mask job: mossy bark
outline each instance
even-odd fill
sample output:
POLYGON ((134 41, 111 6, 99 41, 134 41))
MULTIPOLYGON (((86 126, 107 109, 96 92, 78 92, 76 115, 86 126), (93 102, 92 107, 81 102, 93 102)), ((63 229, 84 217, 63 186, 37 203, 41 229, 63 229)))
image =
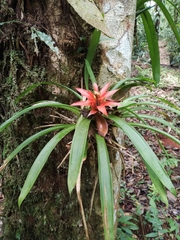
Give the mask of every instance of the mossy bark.
MULTIPOLYGON (((72 103, 75 99, 70 93, 55 86, 47 86, 43 85, 29 92, 17 102, 16 99, 23 91, 33 84, 46 81, 52 81, 64 84, 71 88, 81 85, 81 79, 83 75, 83 66, 90 35, 93 29, 82 21, 75 13, 66 0, 46 0, 42 1, 36 0, 16 0, 8 1, 0 0, 0 22, 3 23, 0 35, 0 67, 2 70, 0 74, 1 87, 0 92, 1 103, 0 104, 0 110, 1 122, 3 122, 17 111, 35 102, 42 100, 54 100, 68 104, 72 103), (31 28, 33 27, 51 36, 60 51, 60 59, 58 59, 45 43, 37 39, 37 48, 34 41, 31 37, 31 28)), ((72 139, 72 135, 70 134, 62 140, 54 150, 34 186, 32 190, 23 203, 20 209, 18 208, 17 201, 21 188, 32 164, 37 155, 47 142, 53 135, 53 134, 36 141, 20 153, 15 158, 2 173, 3 179, 4 209, 3 222, 3 240, 23 239, 40 240, 48 239, 55 240, 64 239, 68 240, 86 239, 79 207, 75 191, 69 196, 67 185, 67 181, 68 159, 59 169, 58 166, 69 150, 68 144, 72 139)), ((8 129, 4 131, 0 139, 1 161, 19 144, 28 137, 38 131, 36 127, 49 123, 63 123, 64 119, 51 117, 56 114, 55 109, 43 108, 45 109, 35 110, 25 115, 11 125, 8 129)), ((103 239, 103 233, 102 218, 100 210, 99 191, 97 186, 92 214, 89 213, 91 198, 97 174, 97 164, 95 151, 95 147, 92 142, 87 160, 83 163, 81 193, 86 216, 90 240, 103 239)), ((118 184, 121 169, 114 174, 118 184)), ((70 119, 74 117, 63 111, 57 111, 62 114, 67 115, 70 119)), ((118 193, 116 196, 116 205, 118 205, 117 200, 118 193)), ((118 155, 113 153, 112 156, 118 155)))
MULTIPOLYGON (((1 81, 1 122, 2 122, 19 110, 28 105, 41 100, 54 100, 65 103, 72 103, 73 98, 68 92, 54 86, 52 87, 43 85, 30 92, 16 103, 15 100, 19 95, 22 92, 32 85, 44 81, 53 81, 64 84, 70 87, 80 86, 84 59, 90 35, 92 31, 91 27, 84 29, 72 12, 70 7, 66 1, 27 1, 1 1, 1 21, 5 24, 2 25, 0 49, 1 81), (31 27, 35 27, 38 30, 52 36, 54 41, 60 50, 60 59, 41 41, 37 39, 38 56, 34 49, 36 48, 34 40, 31 37, 31 27)), ((4 215, 3 234, 3 239, 35 239, 39 240, 43 239, 85 239, 84 229, 82 223, 80 211, 75 191, 69 196, 67 185, 67 178, 68 160, 61 168, 57 168, 63 158, 69 150, 65 145, 72 140, 72 134, 65 137, 61 143, 55 148, 32 190, 23 203, 20 209, 18 208, 17 201, 20 190, 31 166, 38 154, 52 135, 49 135, 35 142, 21 152, 7 167, 3 172, 4 215)), ((19 144, 28 137, 37 131, 36 127, 49 123, 56 122, 62 123, 64 119, 55 119, 49 115, 55 115, 55 109, 48 109, 46 108, 33 111, 22 117, 11 125, 7 130, 3 132, 1 140, 1 163, 6 156, 19 144)), ((92 157, 83 165, 82 178, 82 196, 85 210, 87 208, 87 220, 91 196, 96 173, 97 169, 94 169, 94 174, 90 173, 89 167, 96 168, 96 164, 92 157)), ((100 239, 103 233, 102 226, 98 227, 102 216, 93 214, 88 224, 90 234, 93 239, 100 239)), ((63 115, 69 114, 61 111, 63 115)), ((68 115, 68 117, 73 118, 73 116, 68 115)))

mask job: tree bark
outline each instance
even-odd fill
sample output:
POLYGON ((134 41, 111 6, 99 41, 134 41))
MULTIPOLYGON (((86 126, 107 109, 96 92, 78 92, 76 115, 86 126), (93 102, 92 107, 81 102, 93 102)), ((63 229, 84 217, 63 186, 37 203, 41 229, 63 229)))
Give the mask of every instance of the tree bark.
MULTIPOLYGON (((0 75, 1 87, 1 104, 0 113, 2 117, 2 122, 15 112, 30 104, 40 100, 54 100, 68 104, 74 101, 73 96, 66 91, 56 87, 41 86, 30 92, 17 103, 13 101, 26 89, 33 84, 45 81, 52 81, 64 84, 72 88, 81 85, 81 80, 85 55, 87 51, 88 41, 93 28, 84 23, 65 0, 58 1, 52 0, 41 1, 35 0, 14 0, 10 1, 0 1, 0 21, 3 22, 0 41, 0 66, 2 70, 0 75), (35 43, 31 36, 31 27, 35 27, 39 31, 44 32, 52 37, 60 52, 59 58, 41 41, 37 39, 38 55, 35 43)), ((57 167, 69 150, 67 145, 72 140, 72 135, 68 135, 55 149, 44 168, 31 192, 18 210, 17 201, 21 187, 34 160, 45 144, 53 136, 48 136, 35 142, 28 148, 22 151, 3 172, 3 193, 5 197, 3 239, 30 239, 39 240, 49 239, 53 240, 66 239, 86 239, 79 207, 75 191, 70 198, 67 187, 67 178, 68 160, 61 168, 57 167)), ((98 80, 101 86, 111 79, 115 82, 120 78, 124 78, 130 76, 130 69, 133 29, 135 10, 135 1, 103 1, 97 3, 104 13, 107 25, 114 38, 110 39, 102 35, 101 42, 101 62, 98 80)), ((92 194, 96 180, 97 172, 96 156, 93 143, 89 150, 89 155, 83 166, 81 191, 88 227, 90 239, 103 239, 103 230, 98 191, 97 187, 92 214, 89 211, 92 194)), ((36 132, 36 127, 52 122, 64 123, 63 119, 55 119, 50 116, 56 114, 54 109, 40 109, 22 117, 6 130, 0 139, 1 161, 19 144, 28 137, 36 132)), ((115 181, 114 189, 115 197, 115 215, 117 214, 121 166, 120 153, 115 151, 112 155, 112 162, 114 161, 113 173, 115 181)), ((70 118, 74 117, 62 111, 58 111, 70 118)))
MULTIPOLYGON (((99 1, 99 5, 104 15, 104 19, 107 27, 112 37, 113 38, 109 38, 103 34, 101 34, 100 48, 102 52, 101 55, 101 63, 99 72, 98 81, 101 86, 109 82, 112 84, 125 78, 129 78, 131 73, 131 60, 133 41, 134 26, 135 20, 136 4, 136 0, 131 0, 127 1, 121 0, 122 1, 116 0, 109 1, 107 0, 99 1)), ((110 148, 111 154, 111 160, 113 164, 112 172, 113 180, 114 199, 115 219, 115 226, 117 226, 119 205, 119 198, 120 186, 122 167, 123 156, 120 148, 119 151, 112 151, 110 148)), ((123 141, 124 137, 122 132, 120 129, 114 128, 113 133, 116 140, 121 146, 125 143, 123 141)), ((119 100, 125 96, 118 96, 119 100)))

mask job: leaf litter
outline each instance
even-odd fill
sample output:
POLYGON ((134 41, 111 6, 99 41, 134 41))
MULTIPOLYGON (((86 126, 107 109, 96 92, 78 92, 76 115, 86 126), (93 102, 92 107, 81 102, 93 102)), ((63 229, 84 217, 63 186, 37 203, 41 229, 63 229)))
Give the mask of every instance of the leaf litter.
MULTIPOLYGON (((121 184, 121 193, 120 206, 125 215, 131 215, 138 223, 139 230, 133 231, 134 234, 132 239, 146 239, 146 234, 152 233, 154 231, 152 223, 147 218, 147 214, 150 209, 150 200, 151 198, 155 199, 159 219, 163 220, 162 227, 164 229, 170 229, 162 234, 162 238, 154 237, 149 239, 165 239, 169 240, 178 239, 177 234, 179 234, 180 229, 180 160, 180 145, 165 136, 158 134, 157 135, 148 130, 138 128, 138 130, 155 152, 170 176, 173 183, 177 191, 177 195, 176 197, 167 190, 167 195, 169 202, 169 206, 168 208, 162 203, 157 194, 148 175, 147 171, 137 151, 129 140, 129 139, 125 137, 125 145, 127 148, 130 155, 124 155, 125 172, 121 184), (171 220, 177 223, 177 228, 174 227, 174 231, 171 231, 170 222, 171 220)), ((169 101, 180 107, 180 69, 175 69, 167 67, 161 67, 162 71, 161 82, 158 88, 154 88, 150 91, 143 87, 135 87, 130 90, 130 95, 149 94, 160 98, 164 98, 169 101)), ((171 114, 167 113, 163 116, 161 112, 156 111, 156 116, 163 117, 173 123, 180 131, 180 117, 175 114, 171 114)), ((179 136, 171 129, 166 128, 156 121, 148 120, 148 123, 152 126, 168 131, 172 135, 179 139, 179 136)), ((147 65, 146 68, 146 76, 149 76, 151 71, 147 65)), ((148 114, 147 110, 143 110, 143 114, 148 114)), ((137 72, 132 72, 137 76, 137 72)))

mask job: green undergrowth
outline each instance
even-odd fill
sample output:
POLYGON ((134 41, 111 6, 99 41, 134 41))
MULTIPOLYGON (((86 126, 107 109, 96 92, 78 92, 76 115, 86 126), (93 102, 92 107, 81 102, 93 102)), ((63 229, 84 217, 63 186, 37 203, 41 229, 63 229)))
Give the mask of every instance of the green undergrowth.
MULTIPOLYGON (((151 239, 160 240, 168 239, 169 240, 180 240, 180 214, 177 209, 175 215, 173 212, 175 208, 174 203, 178 204, 178 199, 173 199, 169 197, 170 206, 167 209, 163 203, 162 203, 154 186, 149 180, 146 173, 138 173, 143 175, 143 179, 137 181, 136 179, 139 169, 132 165, 132 173, 126 176, 127 172, 125 171, 124 181, 121 184, 121 193, 120 204, 121 210, 119 213, 119 220, 117 234, 117 240, 151 239), (134 178, 133 185, 129 185, 129 175, 134 178), (138 189, 143 196, 141 201, 138 195, 138 189), (135 174, 133 177, 133 170, 135 174)), ((143 94, 151 94, 152 96, 163 97, 171 101, 178 106, 180 99, 180 79, 178 69, 169 68, 165 67, 161 67, 161 75, 162 79, 158 88, 151 87, 153 88, 149 89, 142 87, 141 86, 130 90, 133 95, 141 92, 143 94)), ((161 142, 159 140, 159 146, 161 151, 158 156, 163 166, 166 170, 168 174, 178 185, 179 179, 178 175, 179 157, 178 150, 175 150, 175 154, 169 149, 164 148, 161 142)), ((179 116, 170 115, 166 110, 163 114, 164 117, 177 126, 179 123, 179 116)), ((151 74, 151 70, 149 67, 143 69, 141 64, 141 67, 136 67, 138 70, 138 75, 142 75, 149 78, 151 74)), ((134 162, 139 161, 139 156, 133 152, 134 150, 127 139, 126 143, 129 153, 135 156, 134 162)), ((154 151, 156 151, 156 147, 152 140, 149 141, 152 147, 154 144, 154 151)), ((146 131, 138 129, 142 135, 147 133, 146 131)), ((126 164, 129 164, 129 160, 125 158, 125 170, 126 168, 126 164)), ((177 185, 177 194, 180 193, 180 189, 177 185)), ((175 133, 170 129, 170 135, 175 133)))
MULTIPOLYGON (((159 84, 159 87, 172 87, 179 86, 180 88, 180 72, 179 68, 172 68, 169 66, 161 66, 160 70, 160 74, 161 80, 159 84)), ((150 64, 146 62, 135 62, 135 64, 133 67, 133 68, 136 72, 136 75, 138 75, 151 78, 152 76, 152 70, 150 64)))
MULTIPOLYGON (((117 240, 132 240, 139 239, 137 240, 145 239, 149 239, 162 240, 166 239, 175 240, 173 239, 179 240, 180 230, 179 222, 180 220, 180 213, 173 214, 173 206, 167 209, 161 201, 155 188, 153 184, 147 184, 147 189, 143 189, 142 185, 149 181, 145 180, 139 181, 134 181, 134 184, 131 188, 127 186, 126 181, 122 181, 121 186, 121 196, 120 203, 121 209, 119 213, 119 217, 117 233, 117 240), (140 189, 140 191, 144 192, 143 202, 137 197, 135 189, 140 189)), ((174 158, 173 163, 169 163, 167 158, 163 163, 166 168, 169 175, 172 173, 173 168, 178 166, 179 160, 174 158)), ((178 193, 180 190, 178 187, 177 189, 178 193)))
MULTIPOLYGON (((156 193, 153 192, 151 187, 148 193, 148 206, 146 207, 142 204, 136 200, 136 202, 134 206, 133 211, 129 212, 121 210, 119 214, 119 219, 117 233, 117 240, 132 240, 139 239, 137 240, 146 239, 154 239, 158 240, 171 239, 175 239, 179 240, 180 229, 179 226, 180 214, 175 217, 169 214, 168 209, 166 209, 162 203, 160 203, 156 193)), ((124 195, 123 202, 121 198, 120 204, 124 205, 125 198, 130 202, 134 201, 136 197, 131 191, 126 188, 124 189, 122 190, 124 195)), ((125 186, 122 184, 124 188, 125 186)))

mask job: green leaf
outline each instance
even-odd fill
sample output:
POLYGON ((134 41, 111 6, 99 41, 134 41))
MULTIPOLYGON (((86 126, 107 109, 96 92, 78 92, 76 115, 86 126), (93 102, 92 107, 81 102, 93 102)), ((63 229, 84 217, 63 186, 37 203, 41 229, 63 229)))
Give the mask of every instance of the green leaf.
POLYGON ((149 101, 137 102, 129 101, 129 100, 137 98, 139 99, 142 97, 140 96, 138 97, 136 96, 129 98, 127 101, 125 100, 122 102, 118 108, 119 109, 120 109, 125 106, 126 107, 131 107, 140 105, 141 106, 152 106, 150 105, 154 106, 161 107, 159 108, 165 109, 169 111, 174 112, 179 115, 180 115, 180 111, 177 106, 176 109, 174 106, 172 107, 159 103, 149 101))
POLYGON ((129 82, 137 83, 137 86, 139 82, 140 87, 143 83, 146 84, 155 84, 155 81, 149 78, 142 77, 140 76, 141 77, 129 78, 123 79, 117 82, 111 89, 112 90, 119 89, 117 88, 122 88, 122 86, 125 87, 128 81, 129 82))
POLYGON ((167 207, 168 205, 168 201, 165 188, 161 181, 160 180, 155 173, 144 160, 144 163, 147 169, 149 175, 157 191, 160 196, 162 201, 166 204, 167 207))
POLYGON ((38 138, 50 132, 64 128, 68 126, 74 126, 71 124, 57 124, 56 126, 50 127, 35 134, 28 138, 24 141, 4 160, 7 163, 9 163, 21 150, 34 141, 38 138))
POLYGON ((175 1, 175 5, 172 1, 172 0, 171 1, 169 0, 166 1, 170 3, 168 4, 170 4, 174 7, 176 12, 178 12, 179 15, 180 13, 180 9, 178 8, 179 6, 178 5, 178 1, 175 1))
POLYGON ((93 73, 91 69, 91 67, 97 48, 99 43, 101 31, 100 31, 96 29, 95 29, 91 37, 90 43, 89 45, 87 54, 85 63, 84 72, 84 77, 85 85, 86 89, 89 89, 89 76, 91 72, 91 77, 93 77, 90 79, 95 79, 94 80, 96 83, 95 77, 93 78, 94 73, 93 75, 92 73, 93 73))
POLYGON ((158 237, 158 232, 153 232, 145 235, 147 238, 151 238, 158 237))
MULTIPOLYGON (((56 53, 56 54, 60 60, 61 55, 59 50, 57 46, 55 48, 54 44, 55 46, 55 43, 52 38, 52 37, 43 32, 36 30, 33 26, 31 29, 32 32, 31 37, 32 39, 36 39, 36 37, 39 37, 41 40, 42 41, 55 53, 56 53)), ((36 42, 35 43, 36 45, 36 42)), ((37 48, 37 45, 36 46, 37 48)))
POLYGON ((144 8, 141 7, 139 10, 137 8, 136 14, 136 18, 138 16, 142 13, 154 7, 156 5, 152 6, 148 6, 148 7, 143 6, 144 8))
MULTIPOLYGON (((152 97, 159 100, 163 103, 165 103, 171 107, 176 108, 174 109, 180 110, 180 107, 176 106, 178 105, 171 102, 164 98, 162 98, 155 96, 151 96, 152 99, 152 97)), ((179 112, 180 114, 180 111, 179 112)))
MULTIPOLYGON (((146 114, 142 114, 136 113, 137 111, 142 110, 154 111, 154 109, 152 108, 141 107, 137 108, 130 108, 126 107, 126 109, 122 112, 121 113, 121 117, 124 118, 134 118, 138 119, 144 123, 146 124, 147 123, 143 120, 147 118, 148 119, 159 122, 160 123, 163 125, 168 127, 174 130, 178 133, 180 133, 180 129, 179 131, 174 125, 167 121, 162 118, 151 115, 146 114)), ((133 126, 133 121, 132 124, 133 126)), ((136 121, 135 124, 137 123, 136 121)))
POLYGON ((118 90, 114 95, 114 99, 119 99, 123 98, 130 89, 135 86, 146 86, 146 88, 150 88, 150 90, 153 84, 154 86, 155 82, 155 81, 149 78, 139 77, 135 78, 129 78, 122 80, 118 81, 111 89, 112 90, 118 89, 118 90))
POLYGON ((146 128, 152 131, 157 132, 169 138, 178 144, 180 144, 180 140, 179 140, 170 134, 164 131, 154 127, 147 125, 139 123, 137 123, 133 122, 135 123, 130 123, 131 126, 142 127, 142 128, 146 128))
POLYGON ((101 206, 103 217, 104 229, 105 239, 108 240, 114 240, 114 202, 113 197, 112 180, 110 164, 108 151, 107 148, 106 143, 103 137, 97 134, 96 135, 97 148, 98 158, 98 172, 99 176, 100 192, 101 206))
POLYGON ((130 101, 142 98, 147 98, 152 97, 150 95, 146 94, 140 94, 138 95, 130 96, 123 101, 130 101))
POLYGON ((18 200, 18 206, 20 207, 23 201, 33 186, 42 169, 47 161, 48 158, 51 153, 55 147, 61 140, 64 136, 65 136, 75 128, 75 125, 74 125, 64 129, 58 133, 47 143, 38 156, 35 160, 31 168, 25 181, 19 197, 18 200))
MULTIPOLYGON (((178 41, 179 45, 180 43, 180 35, 175 23, 172 18, 169 12, 163 3, 163 1, 159 0, 154 0, 154 2, 156 2, 161 9, 169 24, 169 25, 174 33, 175 36, 177 41, 178 41)), ((149 2, 149 0, 138 0, 137 5, 137 10, 139 10, 145 2, 149 2)))
POLYGON ((170 108, 167 110, 174 111, 174 109, 178 110, 174 112, 176 112, 178 114, 180 114, 180 108, 178 106, 171 102, 167 100, 166 99, 151 95, 145 94, 140 94, 138 95, 130 96, 123 101, 124 102, 125 102, 131 101, 133 103, 132 99, 133 100, 137 100, 136 99, 138 100, 142 98, 145 98, 145 101, 134 102, 134 105, 135 104, 142 105, 146 104, 144 105, 155 105, 162 108, 166 108, 163 106, 167 106, 163 104, 162 103, 164 103, 173 108, 170 108), (150 99, 154 98, 156 101, 156 99, 160 101, 161 102, 163 102, 161 103, 156 102, 148 101, 147 102, 147 98, 151 98, 150 99))
POLYGON ((148 44, 150 56, 151 58, 152 69, 153 73, 153 77, 155 81, 155 82, 157 86, 160 80, 160 60, 159 51, 158 40, 156 32, 153 21, 152 20, 150 13, 147 11, 146 11, 142 13, 141 16, 143 23, 145 31, 148 44))
MULTIPOLYGON (((90 65, 88 61, 85 59, 85 66, 87 70, 89 75, 92 82, 92 83, 96 83, 96 79, 90 65)), ((89 83, 85 81, 86 89, 89 89, 87 88, 89 85, 89 83)))
POLYGON ((0 26, 1 26, 5 24, 9 24, 16 23, 24 24, 20 21, 16 20, 11 20, 13 21, 0 22, 0 26))
POLYGON ((133 114, 134 115, 130 114, 130 113, 138 111, 144 110, 148 111, 153 109, 150 107, 138 107, 128 108, 129 105, 128 104, 126 108, 125 106, 123 110, 122 108, 122 118, 132 117, 135 115, 133 114))
MULTIPOLYGON (((153 95, 144 94, 141 94, 137 95, 131 96, 125 99, 124 102, 128 101, 137 100, 135 99, 139 100, 141 98, 148 98, 152 99, 153 98, 159 100, 163 103, 165 103, 174 109, 179 110, 180 110, 180 108, 178 106, 171 102, 163 98, 158 97, 153 95)), ((151 105, 154 105, 158 104, 155 102, 150 101, 144 100, 146 101, 139 102, 142 106, 145 102, 145 104, 152 103, 151 105)), ((162 105, 161 104, 162 103, 158 103, 159 105, 160 106, 162 106, 163 109, 163 106, 164 106, 166 105, 162 105)), ((175 112, 179 114, 180 112, 180 111, 175 112)))
MULTIPOLYGON (((153 171, 154 175, 152 179, 152 180, 155 185, 157 185, 156 182, 159 179, 164 186, 168 189, 175 195, 176 193, 173 185, 169 177, 161 165, 157 157, 152 150, 148 144, 140 134, 132 127, 127 123, 118 117, 112 115, 108 117, 108 118, 114 121, 118 127, 120 127, 130 139, 138 151, 142 158, 146 166, 148 166, 148 172, 151 168, 151 172, 149 172, 151 178, 152 174, 153 171)), ((164 199, 165 198, 164 194, 160 196, 164 199)))
POLYGON ((68 185, 69 193, 71 194, 72 191, 75 186, 81 169, 81 165, 85 155, 87 140, 88 131, 89 131, 90 120, 81 116, 78 121, 76 125, 76 127, 72 142, 70 153, 69 167, 68 170, 68 185))
POLYGON ((16 103, 23 97, 28 93, 37 87, 43 85, 55 85, 55 86, 63 88, 69 91, 79 98, 80 99, 82 99, 82 96, 77 93, 77 92, 66 86, 62 84, 60 84, 53 82, 41 82, 34 84, 30 86, 15 99, 15 103, 16 103))
MULTIPOLYGON (((145 118, 156 121, 164 125, 165 126, 167 126, 174 130, 178 133, 180 133, 180 129, 179 131, 174 125, 167 121, 161 118, 157 117, 144 114, 137 114, 140 119, 142 118, 143 119, 145 118)), ((149 129, 153 131, 158 132, 162 134, 167 136, 168 138, 172 137, 170 138, 174 141, 175 139, 177 143, 180 143, 180 141, 178 140, 174 137, 169 134, 154 127, 149 126, 148 130, 149 129)), ((135 122, 133 123, 134 122, 130 123, 132 126, 136 126, 145 128, 148 126, 146 125, 142 125, 138 123, 135 122)), ((134 117, 131 115, 127 116, 125 117, 134 117)))
POLYGON ((36 103, 31 106, 24 109, 16 113, 10 118, 2 124, 0 126, 0 132, 2 131, 11 124, 11 123, 22 115, 30 111, 31 110, 38 108, 45 107, 49 107, 62 108, 70 111, 78 115, 80 114, 80 110, 76 107, 70 106, 66 104, 58 103, 60 102, 50 101, 42 101, 37 103, 36 103))

